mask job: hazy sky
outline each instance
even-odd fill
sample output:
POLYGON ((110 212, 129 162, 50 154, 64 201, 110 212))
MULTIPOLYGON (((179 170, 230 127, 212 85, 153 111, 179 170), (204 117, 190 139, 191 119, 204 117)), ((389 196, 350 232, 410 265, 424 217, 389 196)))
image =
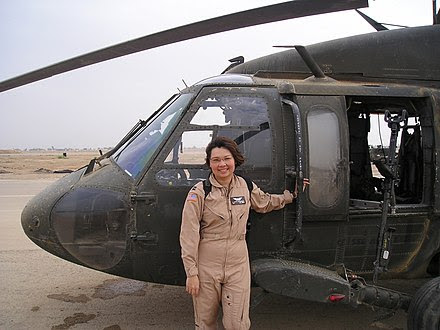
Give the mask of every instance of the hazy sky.
MULTIPOLYGON (((0 94, 0 149, 11 148, 47 148, 53 146, 57 148, 70 147, 76 148, 114 146, 139 119, 145 119, 178 89, 184 87, 182 79, 189 85, 210 76, 217 75, 229 65, 228 59, 242 55, 248 60, 279 51, 271 46, 283 44, 309 44, 355 34, 373 32, 371 28, 354 10, 274 23, 200 38, 154 49, 67 73, 9 91, 0 94)), ((142 0, 0 0, 0 81, 85 53, 107 46, 170 28, 213 17, 280 2, 267 0, 180 1, 164 0, 151 2, 142 0)), ((380 22, 414 26, 432 24, 432 0, 370 0, 370 7, 362 11, 380 22)))

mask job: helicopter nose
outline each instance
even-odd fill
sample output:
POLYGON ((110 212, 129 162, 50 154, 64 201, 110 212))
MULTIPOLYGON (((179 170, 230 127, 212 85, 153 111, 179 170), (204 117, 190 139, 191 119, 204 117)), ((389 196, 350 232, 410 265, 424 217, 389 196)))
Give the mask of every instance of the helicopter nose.
POLYGON ((21 216, 21 222, 22 228, 27 237, 34 243, 41 248, 49 252, 62 258, 68 258, 68 255, 62 250, 57 247, 57 240, 55 235, 51 229, 50 222, 50 216, 51 210, 56 201, 55 196, 50 196, 54 193, 50 187, 44 190, 29 201, 23 210, 21 216))
POLYGON ((37 245, 51 253, 61 257, 66 257, 64 252, 56 248, 57 237, 51 228, 50 219, 51 211, 58 200, 71 189, 71 188, 80 178, 84 170, 79 170, 60 179, 47 187, 28 202, 22 212, 21 217, 21 223, 24 233, 37 245))
POLYGON ((36 214, 35 210, 32 207, 28 206, 21 216, 21 221, 22 227, 25 233, 29 238, 34 237, 38 237, 42 217, 43 218, 41 214, 36 214))
POLYGON ((40 207, 39 198, 34 198, 28 202, 22 212, 21 218, 21 222, 24 233, 37 245, 44 248, 42 245, 47 241, 48 237, 47 233, 49 232, 48 227, 49 219, 49 215, 44 208, 40 207))
POLYGON ((115 167, 109 165, 90 175, 81 177, 85 170, 70 174, 51 185, 29 201, 22 213, 22 226, 25 233, 34 243, 51 253, 64 259, 96 269, 107 270, 117 265, 123 258, 127 250, 127 230, 130 218, 130 196, 123 192, 130 189, 132 182, 115 167))

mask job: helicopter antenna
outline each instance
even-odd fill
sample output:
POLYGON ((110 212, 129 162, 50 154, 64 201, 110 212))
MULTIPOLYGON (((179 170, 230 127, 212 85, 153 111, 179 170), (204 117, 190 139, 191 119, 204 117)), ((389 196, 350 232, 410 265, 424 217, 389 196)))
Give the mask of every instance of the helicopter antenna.
POLYGON ((242 56, 238 56, 236 57, 229 60, 229 61, 231 64, 221 73, 223 74, 225 73, 234 67, 240 64, 244 63, 244 57, 242 56))
POLYGON ((355 9, 357 13, 369 23, 372 27, 376 29, 376 31, 381 31, 388 30, 388 28, 383 25, 384 24, 379 23, 370 17, 363 13, 357 9, 355 9))
POLYGON ((303 60, 316 78, 324 78, 326 77, 324 73, 316 62, 309 53, 304 46, 299 46, 297 45, 293 47, 297 50, 297 51, 303 60))
POLYGON ((367 21, 372 27, 376 29, 376 31, 381 31, 390 30, 384 25, 402 28, 406 28, 409 26, 395 24, 387 23, 380 23, 376 21, 370 17, 360 11, 356 9, 355 9, 357 13, 367 21))
POLYGON ((310 54, 304 46, 297 45, 293 46, 287 45, 276 45, 272 47, 279 48, 295 48, 296 50, 312 73, 316 78, 324 78, 326 77, 324 73, 317 63, 310 54))
POLYGON ((184 80, 183 78, 182 81, 184 84, 187 89, 188 87, 188 86, 184 80))

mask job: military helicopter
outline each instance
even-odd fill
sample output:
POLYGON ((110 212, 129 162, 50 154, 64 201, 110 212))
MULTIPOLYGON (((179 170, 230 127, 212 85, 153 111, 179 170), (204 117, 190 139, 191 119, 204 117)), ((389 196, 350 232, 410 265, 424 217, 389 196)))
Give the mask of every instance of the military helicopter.
MULTIPOLYGON (((364 304, 393 311, 401 308, 408 312, 408 329, 438 329, 440 322, 440 212, 438 160, 440 85, 440 25, 375 32, 287 50, 247 62, 240 57, 231 60, 231 65, 220 75, 203 80, 171 97, 146 120, 140 120, 113 149, 51 185, 28 203, 22 213, 22 225, 26 234, 34 243, 51 253, 74 263, 112 274, 144 281, 183 286, 185 277, 180 257, 179 236, 181 211, 186 194, 193 184, 207 178, 209 170, 204 164, 204 146, 215 136, 228 136, 236 141, 248 161, 236 172, 251 179, 265 191, 278 193, 286 187, 301 186, 306 177, 311 184, 299 193, 297 200, 284 210, 265 214, 252 214, 247 238, 254 284, 267 292, 324 303, 364 304), (433 277, 414 296, 376 285, 379 277, 383 279, 433 277), (372 149, 369 142, 372 119, 385 122, 390 132, 389 146, 372 149)), ((58 74, 117 57, 175 42, 242 27, 321 13, 367 7, 368 0, 331 1, 296 0, 219 17, 129 41, 68 60, 0 83, 1 92, 58 74)), ((434 23, 439 21, 435 12, 434 23)))

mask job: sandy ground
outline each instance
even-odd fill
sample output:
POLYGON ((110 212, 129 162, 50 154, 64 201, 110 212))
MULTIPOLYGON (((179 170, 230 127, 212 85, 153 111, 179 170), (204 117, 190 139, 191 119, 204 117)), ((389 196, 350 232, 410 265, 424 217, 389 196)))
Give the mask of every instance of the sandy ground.
MULTIPOLYGON (((68 169, 74 170, 87 164, 98 152, 83 151, 77 152, 67 152, 67 157, 62 157, 62 152, 0 152, 0 227, 0 329, 182 329, 193 329, 193 317, 191 300, 182 287, 166 286, 130 280, 84 268, 53 256, 34 245, 23 233, 20 223, 21 210, 30 198, 52 182, 65 174, 53 174, 52 171, 68 169)), ((332 305, 307 302, 269 294, 251 313, 252 329, 406 329, 406 315, 401 310, 392 317, 385 320, 376 320, 380 314, 370 308, 362 306, 356 309, 343 305, 332 305)), ((406 287, 406 291, 413 293, 418 284, 397 281, 393 284, 398 288, 406 287)))
POLYGON ((88 164, 92 158, 99 157, 99 151, 93 151, 31 151, 0 150, 0 179, 16 179, 20 180, 39 179, 56 179, 65 175, 65 173, 56 174, 54 171, 75 170, 88 164), (66 152, 66 157, 62 155, 66 152))

